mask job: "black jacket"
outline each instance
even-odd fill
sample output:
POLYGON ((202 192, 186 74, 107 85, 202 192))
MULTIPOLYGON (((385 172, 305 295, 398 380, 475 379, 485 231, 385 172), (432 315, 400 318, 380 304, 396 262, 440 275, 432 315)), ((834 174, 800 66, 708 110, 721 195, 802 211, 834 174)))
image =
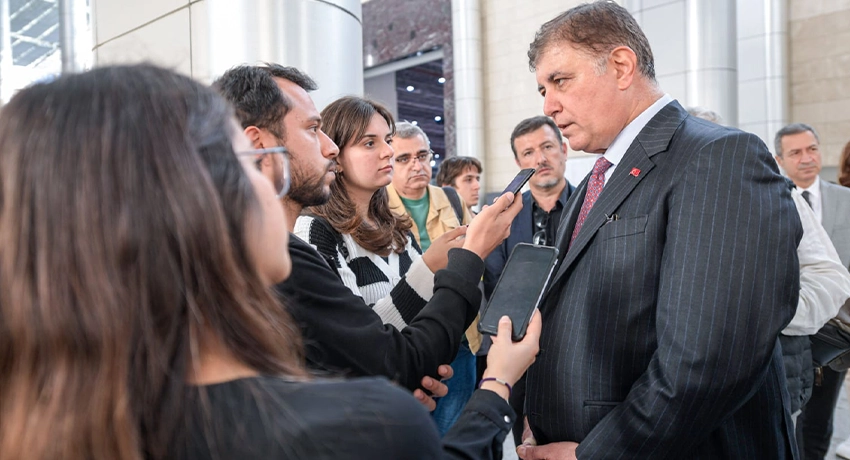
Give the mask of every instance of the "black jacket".
POLYGON ((383 379, 376 378, 328 381, 296 382, 277 377, 261 376, 191 389, 188 397, 198 402, 188 416, 189 435, 184 442, 175 443, 169 457, 177 459, 385 459, 456 459, 461 460, 501 458, 502 444, 514 415, 507 403, 492 391, 480 390, 475 392, 454 427, 441 442, 433 422, 423 407, 408 394, 383 379))
POLYGON ((792 414, 800 410, 811 397, 814 380, 814 370, 809 336, 787 336, 780 333, 779 338, 782 349, 782 355, 787 385, 791 403, 790 410, 792 414))
POLYGON ((436 273, 434 295, 418 315, 402 330, 383 324, 382 320, 364 301, 345 286, 321 255, 312 246, 290 233, 290 254, 292 261, 292 273, 288 279, 276 287, 303 334, 307 363, 313 369, 326 371, 338 376, 384 376, 411 390, 418 388, 423 375, 437 376, 437 366, 452 362, 458 350, 464 331, 472 322, 478 312, 481 296, 478 286, 484 267, 483 261, 474 253, 461 249, 451 249, 447 268, 436 273))

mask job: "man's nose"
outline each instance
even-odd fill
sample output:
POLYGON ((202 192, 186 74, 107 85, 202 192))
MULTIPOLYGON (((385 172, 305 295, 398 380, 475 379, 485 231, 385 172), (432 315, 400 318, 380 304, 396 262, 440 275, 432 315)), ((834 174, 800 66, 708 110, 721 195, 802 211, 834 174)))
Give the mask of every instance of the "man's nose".
POLYGON ((815 156, 813 152, 806 150, 803 155, 802 162, 806 163, 810 163, 814 161, 814 156, 815 156))
POLYGON ((561 105, 554 96, 547 92, 548 93, 544 97, 543 113, 550 117, 553 117, 561 111, 561 105))
POLYGON ((543 166, 547 163, 546 159, 542 151, 543 150, 536 150, 535 153, 535 157, 536 163, 538 167, 543 166))
POLYGON ((329 136, 323 131, 319 129, 320 136, 321 152, 324 157, 331 159, 333 159, 337 157, 339 153, 339 148, 329 136))

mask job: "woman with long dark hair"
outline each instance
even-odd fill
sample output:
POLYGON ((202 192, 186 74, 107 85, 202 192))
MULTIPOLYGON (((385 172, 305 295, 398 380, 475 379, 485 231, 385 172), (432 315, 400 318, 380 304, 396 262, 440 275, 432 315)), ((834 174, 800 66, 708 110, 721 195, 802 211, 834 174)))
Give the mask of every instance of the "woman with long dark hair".
MULTIPOLYGON (((303 370, 299 332, 267 287, 289 276, 286 221, 277 198, 281 192, 254 168, 255 159, 270 152, 251 152, 226 103, 212 91, 187 78, 150 66, 103 68, 21 90, 0 112, 0 458, 52 459, 233 458, 438 458, 443 456, 436 433, 423 408, 410 395, 382 379, 314 380, 303 370)), ((497 358, 492 363, 510 385, 536 355, 540 320, 534 320, 527 340, 514 344, 503 334, 496 338, 497 358)), ((477 442, 484 446, 473 459, 488 455, 488 444, 503 433, 498 423, 483 424, 479 414, 468 410, 466 426, 477 426, 476 436, 449 448, 449 452, 466 452, 477 442)), ((503 385, 490 380, 482 391, 482 402, 501 403, 503 385)))
POLYGON ((386 187, 392 180, 394 152, 391 145, 395 125, 393 117, 383 105, 365 98, 350 96, 335 100, 322 111, 323 129, 340 149, 337 159, 337 175, 330 187, 330 197, 326 204, 310 207, 307 215, 297 219, 294 233, 317 248, 336 270, 344 284, 356 295, 360 296, 388 324, 402 330, 423 308, 433 293, 434 273, 446 265, 448 249, 461 246, 465 227, 454 230, 435 240, 427 252, 422 254, 411 233, 412 223, 408 217, 395 215, 390 209, 386 187))

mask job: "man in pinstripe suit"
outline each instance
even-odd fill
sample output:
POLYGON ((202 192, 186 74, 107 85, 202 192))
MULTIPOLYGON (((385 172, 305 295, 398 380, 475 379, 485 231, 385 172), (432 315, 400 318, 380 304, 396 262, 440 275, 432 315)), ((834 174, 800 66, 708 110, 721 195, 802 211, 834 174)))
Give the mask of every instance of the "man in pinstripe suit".
POLYGON ((517 451, 523 459, 599 458, 724 458, 780 459, 797 457, 777 336, 794 315, 799 288, 799 267, 795 248, 803 232, 789 190, 767 148, 756 136, 694 118, 656 85, 651 48, 638 25, 625 9, 608 1, 577 6, 542 26, 529 50, 530 65, 535 71, 546 114, 554 119, 573 149, 602 154, 590 175, 579 185, 565 208, 557 241, 562 256, 541 306, 544 323, 540 355, 528 374, 526 406, 530 428, 538 446, 522 445, 517 451))

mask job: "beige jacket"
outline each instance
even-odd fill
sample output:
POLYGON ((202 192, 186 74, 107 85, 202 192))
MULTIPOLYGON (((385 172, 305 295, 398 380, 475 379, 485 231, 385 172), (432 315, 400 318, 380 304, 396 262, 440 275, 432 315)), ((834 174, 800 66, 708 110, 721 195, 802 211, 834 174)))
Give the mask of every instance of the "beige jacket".
MULTIPOLYGON (((448 198, 443 190, 439 187, 429 185, 429 209, 426 222, 426 231, 432 241, 449 231, 463 225, 470 224, 472 216, 462 198, 461 202, 464 212, 463 221, 459 222, 448 198)), ((398 215, 408 215, 400 196, 391 183, 387 188, 390 209, 398 215)), ((481 336, 477 329, 478 317, 466 331, 466 336, 473 354, 477 352, 481 344, 481 336)), ((419 229, 414 221, 412 232, 419 244, 419 229)))

